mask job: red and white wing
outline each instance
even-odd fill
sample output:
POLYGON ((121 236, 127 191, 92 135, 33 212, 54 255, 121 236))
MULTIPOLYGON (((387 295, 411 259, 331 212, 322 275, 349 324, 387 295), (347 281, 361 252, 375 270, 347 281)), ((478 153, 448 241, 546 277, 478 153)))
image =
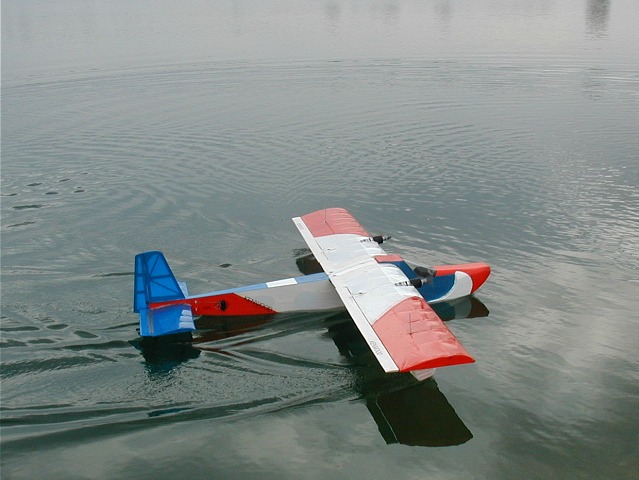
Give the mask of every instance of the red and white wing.
POLYGON ((292 219, 317 260, 326 272, 349 313, 381 365, 386 372, 405 372, 474 362, 474 360, 412 285, 406 285, 408 279, 396 265, 382 262, 401 260, 397 255, 389 256, 347 210, 338 207, 318 211, 292 219))

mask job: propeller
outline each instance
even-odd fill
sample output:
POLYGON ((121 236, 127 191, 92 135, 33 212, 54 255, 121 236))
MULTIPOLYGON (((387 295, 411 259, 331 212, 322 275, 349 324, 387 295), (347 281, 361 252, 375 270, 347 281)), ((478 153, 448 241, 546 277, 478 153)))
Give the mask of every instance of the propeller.
POLYGON ((382 244, 383 242, 392 238, 391 236, 383 235, 375 235, 377 236, 368 237, 361 240, 363 242, 375 242, 379 244, 382 244))
POLYGON ((430 267, 418 267, 413 268, 413 272, 419 277, 396 283, 395 286, 412 286, 417 289, 421 287, 425 284, 432 282, 432 278, 436 275, 436 270, 430 267))

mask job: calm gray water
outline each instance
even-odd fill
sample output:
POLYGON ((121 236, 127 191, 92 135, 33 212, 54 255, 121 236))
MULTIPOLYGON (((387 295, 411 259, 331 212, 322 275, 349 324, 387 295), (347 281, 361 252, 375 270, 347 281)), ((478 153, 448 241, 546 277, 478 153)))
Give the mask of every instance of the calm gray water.
POLYGON ((639 478, 639 29, 639 6, 631 0, 448 1, 183 1, 2 1, 2 175, 1 478, 42 478, 376 478, 383 479, 639 478), (433 380, 420 384, 403 375, 384 375, 359 342, 347 315, 296 315, 229 324, 207 322, 197 343, 149 348, 137 342, 137 317, 131 312, 133 256, 142 250, 161 249, 193 293, 292 276, 305 246, 289 218, 328 206, 348 207, 367 229, 394 236, 386 249, 423 265, 485 260, 494 272, 477 297, 489 314, 449 321, 448 325, 477 360, 476 364, 438 370, 433 380))

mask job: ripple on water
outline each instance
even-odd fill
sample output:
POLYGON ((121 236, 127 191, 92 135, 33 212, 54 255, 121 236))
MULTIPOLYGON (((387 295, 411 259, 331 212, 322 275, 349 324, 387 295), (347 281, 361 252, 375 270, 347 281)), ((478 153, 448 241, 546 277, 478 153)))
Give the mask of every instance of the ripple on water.
POLYGON ((282 318, 231 336, 223 328, 171 349, 149 351, 133 347, 137 319, 130 311, 132 255, 144 249, 159 248, 172 250, 173 267, 196 285, 266 279, 259 275, 295 274, 291 250, 304 246, 286 217, 327 206, 347 206, 370 229, 382 228, 396 240, 389 248, 424 264, 488 260, 495 268, 485 292, 491 301, 489 323, 465 322, 453 327, 478 356, 478 366, 461 382, 457 392, 485 439, 495 431, 511 432, 513 423, 530 430, 525 435, 504 434, 502 441, 527 447, 543 444, 562 429, 569 432, 544 452, 557 453, 559 444, 618 421, 613 407, 596 410, 608 392, 614 407, 629 410, 634 389, 608 372, 631 370, 636 335, 632 329, 633 291, 625 282, 637 268, 637 172, 628 133, 637 71, 592 72, 574 59, 559 59, 551 65, 532 57, 519 60, 511 57, 431 61, 327 62, 215 64, 104 72, 44 83, 3 87, 3 109, 16 120, 4 126, 2 206, 3 250, 3 423, 10 426, 7 445, 19 453, 59 441, 63 444, 166 424, 257 415, 321 403, 350 401, 388 388, 371 358, 356 360, 343 358, 321 318, 282 318), (600 117, 595 126, 590 108, 600 117))

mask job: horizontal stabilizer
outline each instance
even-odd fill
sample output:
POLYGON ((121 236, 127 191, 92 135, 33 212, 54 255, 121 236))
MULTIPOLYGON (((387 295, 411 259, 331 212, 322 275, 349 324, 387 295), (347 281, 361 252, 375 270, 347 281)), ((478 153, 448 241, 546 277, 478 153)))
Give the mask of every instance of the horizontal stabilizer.
POLYGON ((144 337, 152 337, 194 331, 195 327, 192 311, 190 305, 173 305, 154 309, 142 309, 140 312, 140 335, 144 337))

